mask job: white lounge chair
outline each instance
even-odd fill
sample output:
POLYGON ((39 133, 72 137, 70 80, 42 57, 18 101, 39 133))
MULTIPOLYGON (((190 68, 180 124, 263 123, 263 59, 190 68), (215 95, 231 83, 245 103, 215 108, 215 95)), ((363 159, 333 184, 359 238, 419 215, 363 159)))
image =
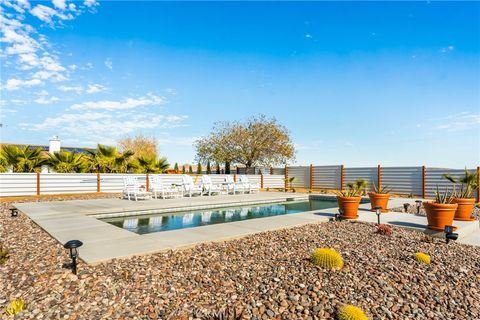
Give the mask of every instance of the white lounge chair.
POLYGON ((241 193, 244 193, 245 191, 244 185, 236 183, 231 175, 226 175, 224 181, 224 185, 226 188, 227 194, 231 194, 229 193, 236 194, 237 192, 241 193))
POLYGON ((203 192, 202 188, 199 186, 195 186, 194 182, 191 176, 187 175, 182 175, 182 181, 184 193, 190 197, 195 194, 200 194, 198 195, 202 196, 203 192))
POLYGON ((124 186, 123 195, 124 199, 126 197, 130 201, 131 197, 136 201, 138 201, 138 199, 147 199, 151 198, 151 193, 146 191, 147 190, 141 190, 137 177, 129 176, 127 176, 123 178, 124 186))
POLYGON ((257 183, 251 183, 246 175, 240 175, 239 178, 239 183, 243 185, 244 190, 246 190, 249 192, 247 193, 259 192, 260 188, 260 185, 257 183))
POLYGON ((203 175, 201 178, 201 187, 204 193, 208 194, 209 196, 216 193, 216 194, 220 194, 222 191, 222 187, 219 185, 214 185, 212 182, 211 177, 207 175, 203 175))
POLYGON ((162 183, 161 178, 157 175, 153 175, 149 176, 149 183, 150 181, 149 189, 153 194, 156 199, 158 194, 162 198, 173 197, 177 197, 181 196, 181 190, 180 190, 176 187, 162 183))

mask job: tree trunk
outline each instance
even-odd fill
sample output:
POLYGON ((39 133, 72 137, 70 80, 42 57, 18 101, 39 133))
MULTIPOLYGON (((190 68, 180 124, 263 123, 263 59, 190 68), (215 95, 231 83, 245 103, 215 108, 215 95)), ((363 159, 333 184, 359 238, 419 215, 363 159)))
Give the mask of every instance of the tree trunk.
POLYGON ((225 174, 229 174, 231 173, 230 170, 230 163, 231 162, 227 161, 225 163, 225 174))

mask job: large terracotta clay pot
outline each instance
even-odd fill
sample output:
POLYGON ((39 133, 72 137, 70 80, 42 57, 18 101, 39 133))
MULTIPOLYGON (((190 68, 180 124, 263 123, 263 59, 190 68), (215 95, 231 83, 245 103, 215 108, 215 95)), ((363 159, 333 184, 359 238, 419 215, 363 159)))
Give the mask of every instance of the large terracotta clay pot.
POLYGON ((448 204, 444 204, 429 202, 425 202, 423 205, 427 214, 428 228, 432 230, 439 231, 444 231, 445 225, 453 225, 453 220, 458 204, 454 203, 448 204))
POLYGON ((457 209, 455 213, 454 220, 466 221, 470 221, 474 220, 474 217, 472 217, 473 210, 475 205, 475 198, 454 198, 452 202, 458 204, 458 205, 457 209))
POLYGON ((337 199, 341 213, 340 217, 343 219, 357 219, 358 217, 358 208, 361 200, 361 196, 351 197, 337 196, 337 199))
POLYGON ((381 212, 388 212, 388 208, 387 208, 390 195, 391 194, 384 194, 369 192, 371 193, 368 193, 370 199, 371 205, 371 211, 377 211, 373 208, 377 207, 381 207, 382 208, 381 212))

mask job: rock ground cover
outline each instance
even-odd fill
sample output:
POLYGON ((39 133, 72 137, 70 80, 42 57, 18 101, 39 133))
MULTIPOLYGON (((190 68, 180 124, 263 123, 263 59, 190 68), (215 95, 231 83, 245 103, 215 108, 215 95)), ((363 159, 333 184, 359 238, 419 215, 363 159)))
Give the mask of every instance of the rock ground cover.
POLYGON ((332 222, 263 233, 227 242, 199 245, 194 248, 108 262, 93 267, 80 263, 78 277, 61 267, 69 259, 63 247, 21 213, 16 219, 9 216, 8 203, 2 203, 0 217, 0 240, 10 254, 8 261, 0 267, 0 318, 7 318, 5 307, 14 299, 24 299, 27 309, 16 317, 22 319, 193 319, 195 314, 215 312, 225 309, 243 311, 244 319, 323 319, 334 318, 337 309, 344 304, 351 304, 362 308, 370 319, 480 319, 480 248, 453 243, 447 245, 440 239, 426 240, 420 232, 394 228, 393 236, 375 235, 376 227, 372 224, 349 222, 332 222), (311 252, 318 247, 331 247, 343 255, 344 267, 340 270, 327 271, 313 265, 310 260, 311 252), (431 265, 420 264, 413 259, 414 252, 424 252, 431 255, 431 265))

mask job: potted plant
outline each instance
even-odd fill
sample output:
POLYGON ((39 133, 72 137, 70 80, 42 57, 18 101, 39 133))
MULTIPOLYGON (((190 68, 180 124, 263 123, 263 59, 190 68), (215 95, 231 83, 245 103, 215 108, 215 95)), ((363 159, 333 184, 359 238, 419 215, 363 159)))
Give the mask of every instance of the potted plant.
POLYGON ((368 185, 367 181, 362 179, 358 179, 353 183, 347 183, 347 189, 339 192, 337 196, 337 201, 339 205, 340 213, 340 217, 343 219, 354 219, 358 218, 358 208, 361 201, 361 195, 364 191, 368 185))
POLYGON ((373 192, 369 192, 368 195, 370 199, 371 205, 371 211, 375 211, 375 207, 382 207, 381 212, 387 212, 388 210, 387 208, 391 189, 387 189, 387 187, 381 186, 377 186, 373 183, 373 192))
POLYGON ((440 192, 437 185, 437 189, 435 193, 435 202, 424 202, 423 206, 424 206, 427 215, 428 227, 429 229, 437 231, 444 231, 445 225, 452 225, 455 214, 458 204, 456 203, 452 203, 453 197, 453 192, 450 192, 447 187, 444 192, 440 192))
POLYGON ((471 221, 475 219, 472 216, 473 211, 475 204, 475 199, 472 195, 473 191, 478 187, 477 182, 478 181, 476 173, 472 173, 465 169, 465 173, 463 177, 459 178, 458 177, 454 177, 448 174, 444 174, 443 177, 448 180, 454 183, 453 196, 452 203, 458 204, 457 210, 456 210, 454 218, 455 220, 466 221, 471 221), (456 186, 457 182, 461 184, 460 190, 457 192, 456 186))

